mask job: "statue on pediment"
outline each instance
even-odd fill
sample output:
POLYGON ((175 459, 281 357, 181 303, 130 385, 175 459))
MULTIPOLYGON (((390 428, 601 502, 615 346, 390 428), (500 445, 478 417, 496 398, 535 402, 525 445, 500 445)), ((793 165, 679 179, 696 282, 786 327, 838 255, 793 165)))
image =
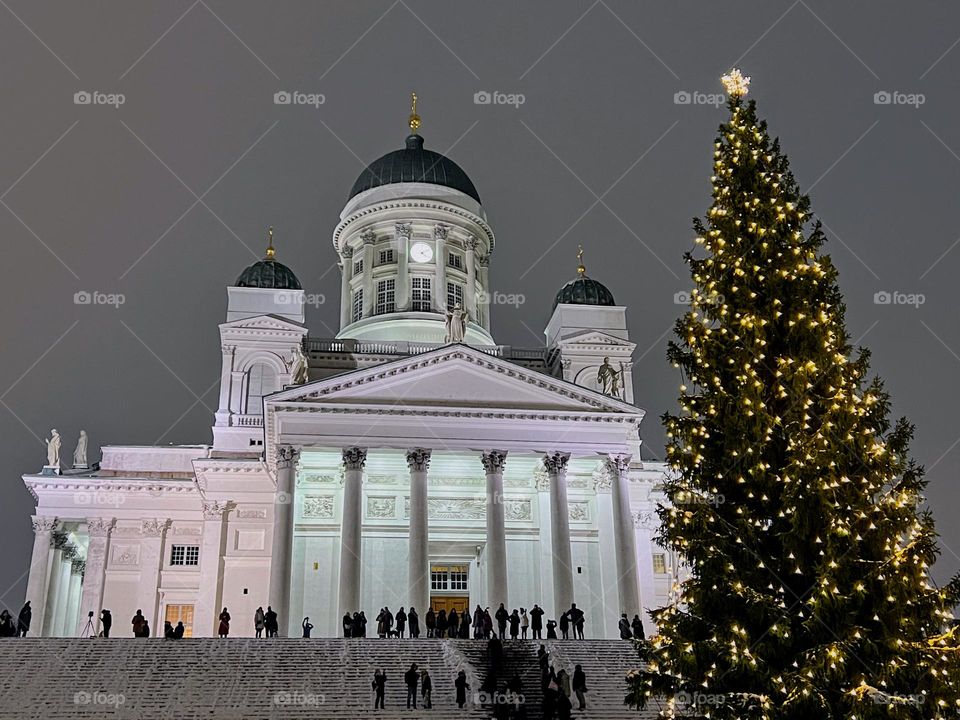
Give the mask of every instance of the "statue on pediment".
POLYGON ((293 348, 292 358, 290 364, 290 381, 292 385, 299 385, 308 382, 308 362, 301 346, 298 345, 293 348))
POLYGON ((613 397, 620 398, 624 371, 622 367, 618 372, 610 363, 609 358, 605 357, 602 364, 598 370, 597 378, 597 382, 602 392, 606 395, 613 397))
POLYGON ((462 343, 465 339, 467 320, 467 314, 458 302, 454 307, 452 311, 447 311, 445 324, 446 330, 445 343, 449 344, 454 343, 462 343))
POLYGON ((83 469, 88 467, 87 455, 88 451, 88 437, 86 431, 81 429, 80 432, 73 458, 73 464, 74 468, 83 469))
POLYGON ((59 467, 60 463, 60 452, 62 441, 59 432, 55 429, 51 429, 51 439, 46 440, 47 446, 47 467, 59 467))

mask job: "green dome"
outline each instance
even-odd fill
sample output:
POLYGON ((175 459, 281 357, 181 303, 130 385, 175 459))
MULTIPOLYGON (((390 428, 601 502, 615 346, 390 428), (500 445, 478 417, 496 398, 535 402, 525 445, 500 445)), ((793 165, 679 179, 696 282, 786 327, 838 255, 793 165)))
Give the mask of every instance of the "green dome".
POLYGON ((301 290, 302 286, 292 270, 275 259, 275 250, 273 246, 273 228, 271 227, 268 232, 269 242, 264 259, 257 262, 246 268, 241 274, 235 283, 235 287, 247 287, 271 289, 301 290))
POLYGON ((565 284, 556 295, 554 307, 559 304, 569 304, 603 306, 612 306, 616 305, 613 295, 608 288, 601 283, 583 274, 565 284))

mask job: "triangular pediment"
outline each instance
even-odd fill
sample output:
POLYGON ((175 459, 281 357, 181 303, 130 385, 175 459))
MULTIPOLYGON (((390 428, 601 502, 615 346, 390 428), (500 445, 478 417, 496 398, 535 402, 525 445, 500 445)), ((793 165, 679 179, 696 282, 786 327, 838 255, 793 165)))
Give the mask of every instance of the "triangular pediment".
POLYGON ((259 315, 220 324, 221 331, 248 330, 273 332, 294 332, 305 333, 306 329, 304 326, 274 315, 259 315))
POLYGON ((636 344, 610 334, 596 330, 585 330, 578 333, 568 336, 556 343, 563 348, 578 349, 582 348, 595 350, 601 348, 631 353, 636 348, 636 344))
POLYGON ((643 411, 622 401, 545 374, 528 369, 464 345, 453 345, 370 368, 357 370, 285 390, 270 396, 265 400, 270 410, 302 404, 318 404, 434 408, 494 409, 531 412, 610 413, 642 417, 643 411))

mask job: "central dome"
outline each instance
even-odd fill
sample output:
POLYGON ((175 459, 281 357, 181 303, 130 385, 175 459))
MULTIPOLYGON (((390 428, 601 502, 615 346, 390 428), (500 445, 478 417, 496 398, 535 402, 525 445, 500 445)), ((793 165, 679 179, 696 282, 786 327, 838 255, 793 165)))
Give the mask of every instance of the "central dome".
POLYGON ((350 193, 350 199, 369 189, 397 183, 427 183, 446 187, 462 192, 480 203, 480 197, 473 183, 464 171, 455 162, 441 154, 425 149, 423 138, 417 134, 411 134, 406 139, 406 147, 386 154, 373 162, 361 173, 354 184, 350 193))

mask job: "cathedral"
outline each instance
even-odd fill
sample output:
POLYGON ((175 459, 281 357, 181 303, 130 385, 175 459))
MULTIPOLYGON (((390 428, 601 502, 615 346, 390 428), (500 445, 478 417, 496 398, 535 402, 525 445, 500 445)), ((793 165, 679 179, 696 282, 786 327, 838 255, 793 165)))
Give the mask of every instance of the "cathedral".
POLYGON ((115 635, 128 636, 127 619, 140 609, 156 635, 166 622, 183 622, 188 637, 216 636, 218 614, 226 606, 234 619, 231 635, 254 635, 254 611, 270 606, 279 614, 281 635, 299 635, 301 620, 309 615, 317 636, 338 636, 342 614, 362 610, 372 619, 381 608, 451 609, 543 607, 552 619, 575 603, 585 612, 588 637, 616 637, 619 615, 641 615, 670 601, 678 570, 674 557, 654 543, 665 465, 640 461, 642 411, 630 372, 635 345, 627 335, 626 310, 607 287, 588 275, 581 256, 575 276, 559 290, 539 348, 519 348, 495 342, 490 309, 498 296, 489 280, 497 242, 476 187, 458 163, 425 147, 415 106, 404 147, 374 160, 357 179, 331 235, 340 270, 340 330, 334 338, 312 336, 305 324, 306 293, 294 272, 279 261, 271 233, 264 259, 243 270, 227 291, 226 315, 219 329, 222 350, 219 401, 209 444, 170 446, 102 446, 99 460, 88 462, 84 437, 71 463, 60 458, 59 435, 52 433, 46 467, 22 479, 35 500, 33 552, 26 595, 33 609, 32 635, 69 637, 96 634, 105 607, 116 619, 115 635))

